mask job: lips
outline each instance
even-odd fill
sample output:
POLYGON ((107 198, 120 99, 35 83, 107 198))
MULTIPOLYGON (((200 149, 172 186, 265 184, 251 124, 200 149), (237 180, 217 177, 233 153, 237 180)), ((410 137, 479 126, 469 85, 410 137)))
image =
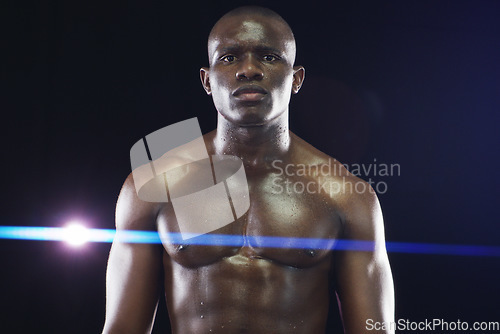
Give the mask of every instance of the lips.
POLYGON ((237 89, 233 92, 233 96, 234 96, 238 99, 244 101, 259 101, 263 99, 267 93, 267 91, 261 87, 256 85, 245 85, 247 86, 242 86, 237 89))

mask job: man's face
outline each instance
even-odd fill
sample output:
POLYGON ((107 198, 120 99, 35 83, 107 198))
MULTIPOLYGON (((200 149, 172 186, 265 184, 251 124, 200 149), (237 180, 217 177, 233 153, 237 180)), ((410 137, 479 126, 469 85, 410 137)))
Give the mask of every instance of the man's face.
POLYGON ((276 19, 254 15, 252 16, 237 16, 225 18, 217 23, 209 41, 209 51, 210 69, 202 68, 201 73, 202 82, 207 92, 212 95, 215 106, 218 111, 225 119, 240 126, 256 126, 265 124, 277 117, 287 110, 292 90, 297 93, 303 77, 303 68, 292 68, 295 56, 295 44, 292 34, 285 25, 276 19))

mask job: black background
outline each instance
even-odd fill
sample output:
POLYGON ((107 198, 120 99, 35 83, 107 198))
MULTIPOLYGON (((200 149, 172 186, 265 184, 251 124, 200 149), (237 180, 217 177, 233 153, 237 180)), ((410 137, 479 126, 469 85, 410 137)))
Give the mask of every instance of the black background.
MULTIPOLYGON (((297 63, 306 67, 306 80, 300 93, 292 98, 290 113, 291 130, 321 150, 347 164, 399 164, 401 173, 390 177, 368 175, 363 178, 387 184, 387 192, 378 195, 384 212, 387 241, 500 246, 497 209, 499 202, 498 160, 500 93, 500 1, 330 1, 326 4, 309 1, 297 5, 290 2, 267 4, 283 16, 295 32, 298 49, 297 63)), ((129 150, 138 139, 167 125, 197 116, 204 133, 216 127, 216 110, 199 83, 199 67, 207 65, 206 41, 210 28, 221 15, 242 3, 211 4, 125 1, 56 1, 27 4, 2 2, 2 96, 1 102, 3 189, 1 224, 23 226, 62 226, 68 219, 80 217, 92 228, 114 228, 114 205, 123 181, 130 171, 129 150)), ((98 333, 102 328, 105 306, 105 270, 110 244, 89 244, 77 250, 57 242, 1 240, 2 286, 0 331, 7 333, 98 333)), ((415 321, 437 318, 447 321, 500 321, 499 258, 432 254, 407 254, 389 253, 395 281, 397 318, 415 321)), ((155 331, 163 333, 169 324, 161 305, 155 331)), ((332 328, 339 328, 334 316, 332 328)))

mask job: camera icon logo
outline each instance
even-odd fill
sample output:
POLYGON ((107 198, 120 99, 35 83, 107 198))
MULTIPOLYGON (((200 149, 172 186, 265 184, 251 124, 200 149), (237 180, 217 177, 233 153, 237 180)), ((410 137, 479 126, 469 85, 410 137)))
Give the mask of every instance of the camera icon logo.
POLYGON ((250 206, 248 186, 243 163, 238 157, 226 155, 208 155, 197 118, 192 118, 162 128, 148 135, 134 144, 130 150, 131 168, 137 194, 141 200, 149 202, 171 202, 179 225, 179 229, 184 240, 214 231, 233 222, 246 213, 250 206))

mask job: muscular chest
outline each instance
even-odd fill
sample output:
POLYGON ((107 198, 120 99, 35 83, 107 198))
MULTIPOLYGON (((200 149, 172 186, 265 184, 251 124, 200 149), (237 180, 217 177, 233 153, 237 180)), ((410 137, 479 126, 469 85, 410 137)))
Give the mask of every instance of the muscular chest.
MULTIPOLYGON (((225 235, 232 245, 225 246, 215 240, 212 244, 202 245, 195 245, 187 243, 171 243, 164 240, 164 247, 171 259, 184 266, 191 267, 197 267, 207 265, 236 255, 267 260, 283 265, 301 268, 313 266, 326 258, 340 232, 340 222, 330 202, 321 194, 308 191, 296 191, 299 187, 289 188, 284 184, 280 184, 270 175, 248 177, 250 204, 248 211, 238 219, 224 226, 208 233, 220 235, 223 239, 225 235)), ((161 233, 179 232, 179 226, 172 205, 166 205, 158 217, 158 228, 161 233)), ((297 178, 289 181, 294 183, 310 181, 297 178)), ((210 209, 217 210, 216 206, 210 209)))

